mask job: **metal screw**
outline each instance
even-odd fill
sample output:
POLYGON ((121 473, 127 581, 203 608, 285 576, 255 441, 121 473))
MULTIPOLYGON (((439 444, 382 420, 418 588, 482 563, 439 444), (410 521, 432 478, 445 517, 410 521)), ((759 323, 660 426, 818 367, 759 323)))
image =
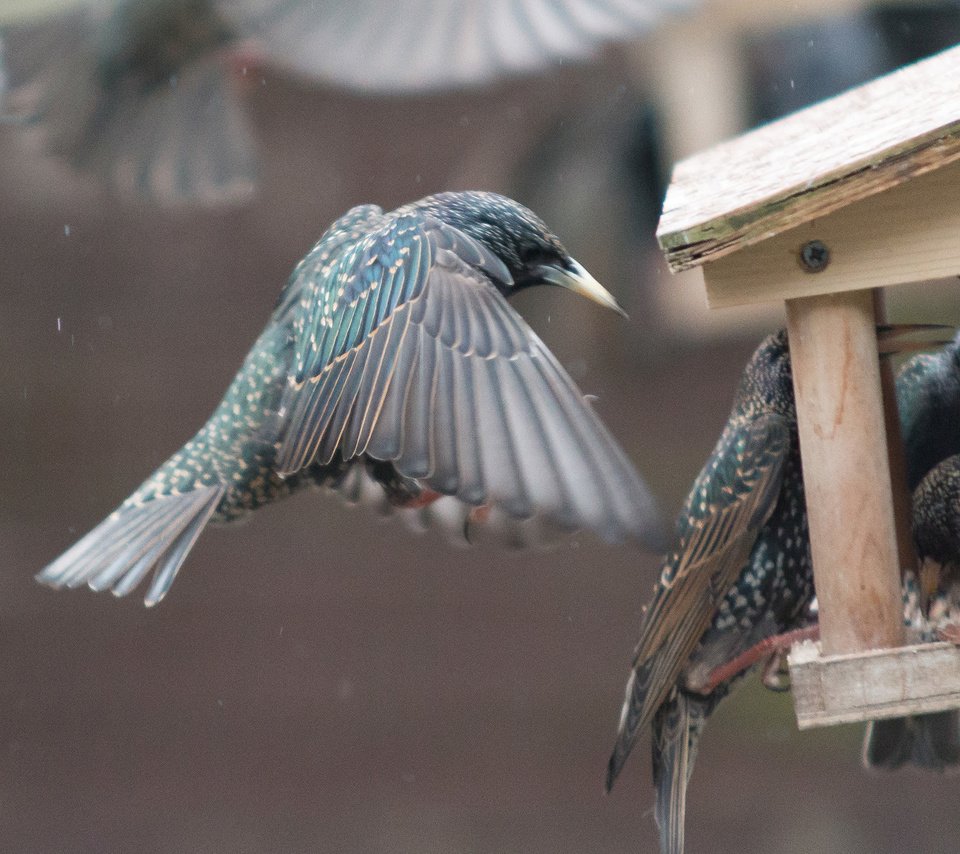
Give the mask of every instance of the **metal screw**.
POLYGON ((802 268, 807 272, 812 273, 822 272, 828 265, 830 260, 830 252, 828 247, 821 240, 815 239, 806 243, 800 248, 799 257, 802 268))

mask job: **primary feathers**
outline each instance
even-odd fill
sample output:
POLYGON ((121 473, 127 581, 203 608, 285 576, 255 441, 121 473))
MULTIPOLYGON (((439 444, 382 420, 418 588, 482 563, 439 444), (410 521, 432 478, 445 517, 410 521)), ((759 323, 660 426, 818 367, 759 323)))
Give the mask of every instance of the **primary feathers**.
POLYGON ((538 217, 515 202, 491 193, 446 193, 385 213, 371 204, 354 208, 332 226, 294 270, 267 325, 210 420, 106 520, 40 573, 39 580, 56 587, 86 585, 124 595, 153 570, 145 601, 151 605, 162 598, 206 522, 224 522, 308 485, 327 485, 349 494, 358 490, 358 479, 375 482, 384 500, 401 507, 422 507, 440 496, 453 496, 467 518, 472 508, 486 507, 513 521, 539 517, 562 529, 586 528, 611 541, 630 537, 656 545, 659 540, 658 517, 646 486, 559 363, 504 297, 521 288, 542 283, 559 284, 607 305, 616 303, 567 253, 538 217))

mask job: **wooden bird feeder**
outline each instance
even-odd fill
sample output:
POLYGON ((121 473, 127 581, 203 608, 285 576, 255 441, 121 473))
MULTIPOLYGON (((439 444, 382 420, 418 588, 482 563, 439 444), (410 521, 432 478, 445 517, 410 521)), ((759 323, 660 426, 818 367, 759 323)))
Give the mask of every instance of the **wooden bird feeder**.
MULTIPOLYGON (((948 643, 904 647, 899 556, 910 554, 904 479, 895 452, 892 480, 884 406, 896 425, 891 382, 882 382, 876 333, 878 288, 960 276, 960 48, 955 48, 720 145, 676 165, 657 234, 672 271, 701 267, 709 305, 716 307, 785 300, 820 624, 820 645, 791 656, 791 675, 799 728, 960 707, 960 650, 948 643)), ((893 450, 900 442, 898 431, 891 431, 893 450)))

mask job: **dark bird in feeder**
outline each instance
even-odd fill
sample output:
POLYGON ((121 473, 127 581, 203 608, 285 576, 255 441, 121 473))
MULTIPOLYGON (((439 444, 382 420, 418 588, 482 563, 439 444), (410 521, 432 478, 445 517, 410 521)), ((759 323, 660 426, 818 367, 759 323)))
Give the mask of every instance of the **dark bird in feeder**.
POLYGON ((659 546, 659 521, 650 494, 625 455, 553 355, 505 299, 515 292, 541 283, 564 287, 622 313, 616 301, 568 253, 540 219, 517 202, 489 192, 436 194, 386 214, 374 205, 357 206, 332 225, 293 271, 266 326, 210 420, 111 515, 39 574, 38 580, 55 587, 88 586, 124 596, 153 570, 145 602, 153 605, 165 595, 185 557, 208 521, 226 522, 308 485, 327 485, 350 497, 373 481, 381 497, 398 507, 422 507, 445 495, 469 516, 477 507, 513 520, 541 519, 556 529, 590 529, 608 542, 631 538, 659 546))
POLYGON ((242 81, 254 79, 254 69, 269 64, 303 77, 368 92, 400 94, 476 86, 594 55, 604 42, 634 38, 691 5, 685 0, 559 0, 424 0, 412 4, 389 0, 356 0, 350 3, 309 0, 74 0, 64 12, 45 17, 25 3, 22 19, 0 12, 0 60, 0 98, 8 88, 3 113, 37 129, 43 149, 65 159, 79 170, 102 178, 124 194, 170 204, 231 202, 247 198, 254 188, 258 167, 254 138, 241 98, 242 81))
POLYGON ((695 481, 677 521, 675 547, 666 557, 652 600, 644 611, 613 752, 608 765, 606 785, 609 791, 641 731, 651 724, 656 809, 662 852, 677 854, 683 850, 686 788, 706 719, 729 691, 741 671, 726 666, 764 640, 802 627, 814 593, 788 343, 783 329, 760 344, 745 369, 728 420, 716 446, 695 481))
MULTIPOLYGON (((960 421, 960 336, 936 354, 918 354, 903 365, 896 379, 896 394, 904 443, 908 485, 912 493, 912 534, 920 562, 919 589, 910 590, 908 624, 917 621, 921 640, 934 640, 936 628, 957 623, 960 611, 960 421)), ((956 710, 878 721, 868 724, 863 756, 867 767, 895 769, 908 764, 939 771, 960 764, 960 714, 956 710)))

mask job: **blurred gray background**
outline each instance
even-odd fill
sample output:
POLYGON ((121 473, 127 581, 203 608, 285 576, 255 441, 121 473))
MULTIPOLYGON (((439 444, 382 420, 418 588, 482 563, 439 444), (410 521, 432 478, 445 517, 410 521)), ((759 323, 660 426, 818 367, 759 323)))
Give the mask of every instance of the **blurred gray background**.
MULTIPOLYGON (((574 255, 629 307, 630 324, 566 293, 529 292, 515 302, 580 383, 672 516, 720 431, 742 366, 777 314, 733 311, 704 321, 700 293, 665 276, 651 237, 665 174, 684 144, 664 116, 685 113, 684 102, 663 103, 671 67, 648 72, 664 46, 640 44, 608 49, 599 62, 476 90, 399 99, 349 94, 258 69, 245 94, 263 159, 260 190, 253 204, 210 211, 168 211, 124 200, 29 147, 13 127, 0 128, 0 595, 0 850, 9 851, 623 852, 656 850, 648 750, 641 744, 611 797, 600 791, 638 621, 657 569, 657 558, 577 534, 549 553, 505 554, 488 544, 461 551, 313 492, 261 511, 245 524, 204 533, 167 600, 149 612, 138 599, 41 589, 31 576, 104 516, 203 423, 258 333, 287 274, 334 217, 360 201, 391 207, 441 189, 482 188, 512 194, 542 214, 574 255)), ((691 786, 687 838, 689 852, 956 852, 960 821, 958 779, 915 774, 867 775, 859 768, 859 726, 797 734, 789 696, 765 693, 752 678, 724 704, 708 726, 691 786)), ((840 18, 732 27, 728 45, 743 88, 729 94, 732 131, 841 89, 960 38, 953 10, 893 12, 889 8, 840 18)), ((953 287, 936 292, 905 291, 892 299, 894 315, 920 320, 955 321, 960 298, 953 287)), ((697 34, 711 30, 709 8, 680 31, 692 53, 675 61, 696 65, 697 34)))

